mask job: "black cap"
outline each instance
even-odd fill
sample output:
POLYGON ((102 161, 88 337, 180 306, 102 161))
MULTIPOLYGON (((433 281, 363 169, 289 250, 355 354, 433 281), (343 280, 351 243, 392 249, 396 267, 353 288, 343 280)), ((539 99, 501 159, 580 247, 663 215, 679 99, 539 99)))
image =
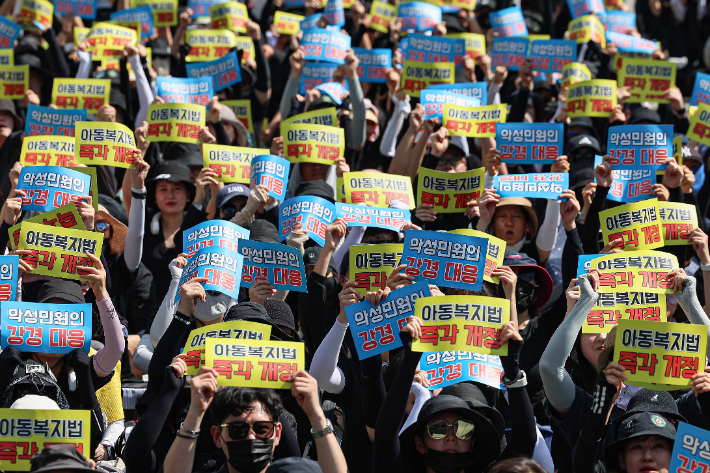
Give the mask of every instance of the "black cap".
POLYGON ((640 107, 633 111, 629 120, 628 124, 631 125, 637 124, 642 121, 646 121, 652 124, 661 124, 661 120, 659 114, 655 111, 641 107, 640 107))
POLYGON ((317 462, 306 458, 298 457, 290 457, 273 461, 267 469, 265 473, 322 473, 322 470, 317 462))
POLYGON ((271 319, 273 324, 282 328, 287 328, 295 332, 296 330, 294 319, 294 316, 290 307, 287 303, 281 300, 269 298, 264 301, 264 305, 268 314, 271 319))
POLYGON ((165 161, 170 160, 189 166, 203 166, 203 156, 198 145, 191 143, 173 143, 166 152, 165 161))
POLYGON ((592 121, 590 117, 582 116, 578 117, 571 118, 568 127, 579 126, 583 126, 589 128, 590 130, 594 130, 593 122, 592 121))
POLYGON ((313 180, 301 183, 296 190, 295 195, 300 196, 309 195, 319 197, 329 201, 329 202, 334 203, 333 190, 331 186, 327 184, 325 180, 313 180))
POLYGON ((337 108, 338 106, 334 99, 325 93, 322 93, 321 96, 313 100, 309 106, 307 111, 314 111, 312 110, 322 109, 330 107, 334 107, 337 108))
POLYGON ((578 149, 585 147, 592 148, 597 154, 601 154, 601 147, 598 140, 594 137, 589 135, 576 135, 571 138, 568 142, 568 148, 567 152, 570 154, 578 149))
POLYGON ((651 412, 661 414, 666 417, 673 418, 684 422, 688 422, 679 412, 675 401, 670 393, 663 391, 656 391, 644 388, 634 394, 629 401, 626 412, 621 419, 640 412, 651 412))
POLYGON ((618 454, 630 439, 652 435, 659 436, 665 438, 673 443, 676 436, 676 430, 674 425, 662 416, 653 412, 637 412, 629 416, 623 417, 616 422, 612 427, 614 430, 613 440, 605 446, 604 451, 606 461, 610 471, 621 471, 618 459, 618 454))
POLYGON ((467 33, 470 31, 464 27, 462 23, 457 14, 450 13, 442 14, 442 19, 446 25, 446 28, 449 33, 467 33))
POLYGON ((316 265, 322 249, 320 246, 311 246, 313 247, 306 248, 303 255, 304 267, 311 267, 316 265))
POLYGON ((80 285, 75 282, 62 279, 56 279, 47 282, 38 290, 37 301, 39 303, 44 303, 53 298, 58 298, 70 303, 86 303, 80 285))
POLYGON ((145 46, 151 49, 152 56, 171 56, 171 50, 167 42, 162 39, 158 38, 148 42, 145 46))
POLYGON ((250 240, 255 241, 271 243, 279 243, 278 238, 278 229, 270 222, 263 219, 258 219, 253 221, 250 225, 246 227, 250 232, 250 240))
POLYGON ((464 382, 448 386, 442 389, 439 395, 449 395, 454 396, 463 400, 467 403, 469 407, 479 412, 489 419, 499 435, 499 440, 503 442, 502 448, 505 448, 505 420, 498 410, 489 406, 483 393, 478 386, 470 382, 464 382))
POLYGON ((263 305, 253 302, 243 302, 229 308, 225 316, 224 321, 242 320, 272 325, 272 321, 263 305))
POLYGON ((67 471, 79 473, 85 472, 90 473, 96 473, 87 459, 81 455, 73 444, 57 444, 46 447, 39 452, 30 460, 31 464, 31 472, 40 473, 49 473, 59 471, 67 471))
POLYGON ((480 0, 476 2, 476 5, 473 12, 477 12, 486 7, 491 9, 492 10, 496 10, 496 1, 494 0, 480 0))
POLYGON ((41 58, 37 55, 29 53, 24 54, 16 55, 14 59, 16 66, 27 65, 41 73, 47 76, 52 78, 56 77, 56 74, 43 66, 43 62, 41 58))
POLYGON ((166 180, 173 183, 183 183, 187 186, 190 198, 194 197, 195 191, 195 187, 191 180, 191 172, 189 168, 183 164, 173 161, 163 161, 155 166, 151 173, 153 177, 147 180, 146 183, 148 190, 148 199, 154 199, 155 187, 158 180, 166 180))
POLYGON ((594 181, 594 168, 584 168, 574 173, 570 178, 570 189, 575 190, 581 188, 583 188, 590 183, 594 181))
MULTIPOLYGON (((116 87, 111 87, 109 100, 109 104, 124 111, 127 109, 127 103, 126 96, 116 87)), ((112 79, 112 85, 120 86, 120 78, 116 78, 116 80, 112 79)))

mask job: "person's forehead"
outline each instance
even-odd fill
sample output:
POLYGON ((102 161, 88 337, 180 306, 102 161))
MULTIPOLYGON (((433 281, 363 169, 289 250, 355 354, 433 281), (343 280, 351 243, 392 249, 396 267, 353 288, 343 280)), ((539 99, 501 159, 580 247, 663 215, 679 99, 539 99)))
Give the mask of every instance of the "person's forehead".
POLYGON ((465 418, 456 412, 449 411, 440 414, 436 416, 434 420, 444 420, 450 423, 460 419, 461 419, 465 418))
POLYGON ((238 195, 229 199, 225 204, 226 205, 239 205, 247 201, 247 196, 242 195, 238 195))
POLYGON ((517 215, 524 215, 525 212, 521 206, 515 205, 505 205, 496 209, 496 215, 508 215, 512 214, 517 215))
POLYGON ((231 415, 224 421, 227 423, 238 420, 245 421, 252 423, 258 421, 270 421, 272 420, 268 413, 264 407, 260 402, 256 402, 252 404, 238 416, 231 415))

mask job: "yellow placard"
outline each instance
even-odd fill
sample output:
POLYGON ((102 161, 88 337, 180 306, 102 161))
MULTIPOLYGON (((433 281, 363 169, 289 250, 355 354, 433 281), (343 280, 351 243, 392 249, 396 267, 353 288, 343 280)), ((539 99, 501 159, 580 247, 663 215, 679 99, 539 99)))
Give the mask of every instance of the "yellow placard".
POLYGON ((209 325, 191 331, 188 337, 182 353, 186 355, 184 359, 187 366, 186 374, 191 376, 196 375, 201 366, 205 364, 204 356, 205 350, 205 341, 207 338, 224 339, 236 339, 257 340, 261 341, 270 339, 271 331, 271 326, 264 324, 240 320, 209 325))
POLYGON ((95 114, 105 104, 109 104, 109 99, 111 87, 111 79, 76 79, 56 78, 53 80, 52 97, 52 102, 60 109, 85 109, 90 113, 95 114))
POLYGON ((30 72, 29 65, 11 66, 0 66, 0 99, 23 99, 25 94, 29 89, 29 84, 30 72))
POLYGON ((0 66, 14 66, 14 49, 0 49, 0 66))
POLYGON ((662 294, 631 291, 600 294, 595 307, 591 309, 582 327, 582 333, 608 333, 621 319, 632 320, 642 320, 658 322, 665 322, 667 318, 666 296, 662 294))
POLYGON ((603 117, 607 119, 613 108, 617 105, 617 89, 616 82, 612 80, 603 80, 597 79, 595 80, 583 81, 570 85, 567 93, 566 110, 566 114, 570 117, 584 116, 593 117, 603 117))
POLYGON ((250 180, 251 162, 254 156, 269 155, 271 150, 208 144, 203 144, 203 167, 212 169, 218 175, 215 179, 220 182, 229 183, 235 182, 250 185, 250 180))
POLYGON ((697 112, 691 115, 689 128, 686 133, 688 139, 710 146, 710 105, 705 103, 699 102, 697 107, 697 112))
POLYGON ((78 47, 81 43, 85 41, 89 34, 91 28, 85 27, 79 27, 75 26, 73 29, 74 43, 78 47))
POLYGON ((241 60, 241 64, 244 64, 248 61, 254 59, 255 55, 254 43, 251 37, 243 36, 237 36, 235 39, 235 47, 239 50, 244 51, 241 60))
POLYGON ((386 2, 376 0, 372 2, 370 12, 371 21, 370 26, 373 29, 382 33, 388 33, 390 21, 397 15, 397 8, 395 5, 391 5, 386 2))
POLYGON ((453 84, 455 77, 455 65, 453 62, 449 63, 421 63, 410 61, 405 61, 403 66, 401 84, 403 90, 412 97, 420 97, 420 91, 427 88, 431 85, 440 84, 453 84))
POLYGON ((131 7, 148 6, 153 13, 153 22, 155 27, 170 26, 176 26, 178 23, 178 0, 131 0, 131 7))
POLYGON ((76 206, 73 202, 57 208, 40 214, 23 221, 13 226, 9 229, 10 245, 13 250, 18 247, 22 223, 26 222, 39 224, 49 226, 54 226, 87 231, 86 228, 77 210, 76 206))
POLYGON ((40 29, 32 22, 39 22, 45 29, 53 27, 52 26, 54 7, 53 3, 46 0, 21 0, 20 3, 19 17, 16 21, 26 30, 32 30, 36 31, 40 29))
POLYGON ((251 105, 251 100, 247 99, 241 100, 228 100, 219 102, 224 106, 229 107, 234 113, 236 117, 245 127, 248 133, 254 133, 254 129, 252 120, 251 105))
POLYGON ((387 278, 399 264, 403 249, 403 244, 367 244, 365 245, 355 245, 350 247, 349 256, 349 280, 357 283, 356 290, 364 296, 368 292, 376 291, 385 289, 387 278))
POLYGON ((199 62, 215 60, 227 55, 236 44, 236 37, 234 33, 227 29, 209 30, 205 29, 189 30, 185 34, 185 42, 191 46, 188 54, 185 58, 186 62, 199 62))
POLYGON ((122 55, 122 50, 116 49, 109 49, 102 48, 98 49, 95 49, 92 54, 92 60, 101 61, 117 60, 120 61, 121 53, 122 55))
POLYGON ((465 235, 488 239, 488 245, 486 258, 486 262, 484 270, 484 280, 497 284, 501 281, 499 278, 491 275, 499 267, 503 265, 507 243, 503 240, 481 231, 470 229, 458 229, 449 231, 449 233, 465 235))
POLYGON ((676 160, 679 165, 682 165, 682 157, 683 159, 682 150, 682 135, 673 138, 673 156, 676 160))
POLYGON ((531 34, 522 37, 530 40, 530 42, 531 42, 535 40, 548 40, 552 39, 550 35, 542 34, 531 34))
POLYGON ((456 136, 477 137, 496 137, 496 123, 504 123, 506 120, 507 108, 506 104, 498 104, 479 107, 469 107, 448 103, 444 105, 443 122, 442 126, 448 130, 450 135, 456 136))
POLYGON ((664 244, 668 246, 690 245, 689 237, 693 230, 698 227, 698 221, 696 207, 693 205, 681 203, 669 202, 658 202, 657 204, 659 217, 661 222, 664 244))
POLYGON ((424 204, 433 205, 432 210, 438 213, 465 213, 468 208, 468 202, 478 200, 483 189, 485 167, 469 171, 452 173, 423 168, 419 168, 417 201, 419 205, 424 204))
POLYGON ((629 251, 660 248, 665 245, 660 223, 658 207, 658 199, 656 198, 619 206, 600 212, 599 217, 605 246, 615 239, 623 238, 623 243, 619 248, 629 251))
POLYGON ((67 279, 85 279, 81 277, 86 272, 80 268, 93 266, 93 262, 86 254, 87 252, 100 258, 103 241, 103 234, 95 232, 78 230, 27 222, 22 222, 21 227, 18 248, 32 250, 32 254, 20 257, 33 268, 31 272, 35 274, 53 276, 67 279))
POLYGON ((673 278, 667 276, 671 271, 679 267, 677 257, 669 253, 646 250, 603 255, 590 261, 587 269, 597 269, 600 273, 599 293, 611 293, 624 291, 649 292, 664 294, 673 294, 673 278))
POLYGON ((624 374, 629 378, 624 381, 631 385, 636 385, 640 382, 652 389, 647 383, 658 383, 663 385, 682 386, 689 387, 692 376, 704 371, 707 348, 707 327, 699 325, 622 319, 619 322, 616 334, 614 353, 614 360, 625 368, 624 374))
POLYGON ((500 328, 510 320, 510 300, 484 296, 445 296, 418 298, 415 304, 415 313, 422 321, 422 329, 421 338, 412 342, 412 352, 439 352, 452 350, 505 356, 508 352, 508 344, 500 345, 500 328))
POLYGON ((662 61, 650 59, 623 59, 622 66, 618 73, 618 87, 628 87, 631 96, 625 100, 628 103, 637 103, 645 101, 663 103, 668 103, 669 101, 663 97, 668 89, 675 87, 676 79, 676 64, 668 61, 662 61))
POLYGON ((74 166, 75 138, 70 136, 30 136, 23 139, 22 147, 20 157, 20 162, 25 166, 33 166, 37 165, 46 166, 74 166))
POLYGON ((179 103, 156 103, 149 106, 147 119, 148 127, 148 140, 152 142, 177 142, 199 144, 200 131, 205 127, 206 117, 206 107, 202 105, 179 103))
POLYGON ((457 33, 453 34, 447 34, 446 37, 456 39, 464 39, 466 44, 465 49, 467 57, 472 57, 473 59, 477 59, 486 54, 486 45, 485 36, 481 34, 469 33, 457 33))
POLYGON ((592 80, 592 75, 587 66, 582 63, 574 62, 566 65, 562 70, 562 87, 568 87, 572 84, 592 80))
POLYGON ((284 12, 279 10, 275 12, 273 23, 276 27, 279 34, 286 35, 296 35, 300 30, 300 22, 306 18, 300 15, 284 12))
POLYGON ((142 28, 142 23, 138 21, 133 22, 129 21, 121 21, 111 20, 111 23, 114 24, 128 28, 134 31, 139 35, 140 35, 142 28))
POLYGON ((30 471, 32 465, 30 459, 45 447, 56 444, 73 444, 81 455, 88 459, 93 458, 94 454, 90 446, 91 436, 91 410, 42 410, 1 408, 0 413, 3 420, 3 424, 7 426, 0 435, 3 447, 0 468, 4 471, 30 471))
POLYGON ((342 128, 302 123, 298 124, 281 124, 281 135, 283 139, 283 145, 286 158, 293 163, 307 162, 331 165, 340 157, 344 156, 344 132, 342 128))
POLYGON ((346 204, 360 204, 364 203, 376 207, 389 207, 394 200, 398 200, 405 204, 410 210, 416 207, 413 194, 411 178, 407 176, 402 176, 382 173, 362 172, 351 172, 343 174, 343 191, 346 204))
POLYGON ((243 33, 247 32, 246 22, 248 18, 247 8, 246 5, 236 2, 229 2, 211 7, 210 12, 211 25, 213 29, 220 29, 224 28, 236 32, 243 33))
POLYGON ((477 2, 476 0, 449 0, 445 3, 447 4, 456 7, 467 10, 474 10, 477 2))
POLYGON ((90 165, 103 165, 126 168, 130 168, 134 161, 134 156, 139 156, 140 152, 136 148, 133 132, 127 127, 119 123, 103 122, 76 122, 75 145, 75 163, 90 165))
MULTIPOLYGON (((129 28, 106 22, 101 22, 93 25, 86 40, 89 44, 87 51, 92 52, 96 50, 123 50, 127 45, 134 46, 138 43, 138 35, 136 31, 129 28)), ((92 60, 102 59, 96 58, 92 56, 92 60)))
POLYGON ((304 344, 299 342, 264 341, 250 340, 226 341, 216 338, 206 338, 205 357, 205 366, 215 369, 218 373, 217 380, 219 385, 280 389, 289 389, 292 383, 285 381, 298 371, 305 369, 305 354, 304 344))
POLYGON ((302 123, 336 127, 338 126, 338 121, 335 107, 326 107, 328 108, 319 109, 312 111, 295 115, 282 121, 282 124, 287 124, 302 123))
POLYGON ((603 25, 596 15, 591 14, 580 17, 569 22, 568 27, 569 39, 575 41, 579 44, 591 41, 600 44, 602 48, 606 48, 606 41, 605 30, 603 25))

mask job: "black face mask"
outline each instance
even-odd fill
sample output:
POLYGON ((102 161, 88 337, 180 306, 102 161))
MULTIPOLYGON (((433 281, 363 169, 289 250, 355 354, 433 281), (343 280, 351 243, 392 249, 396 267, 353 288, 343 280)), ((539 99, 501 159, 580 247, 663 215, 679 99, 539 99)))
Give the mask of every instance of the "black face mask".
POLYGON ((489 12, 488 12, 477 13, 476 18, 479 24, 480 27, 485 29, 490 28, 491 28, 491 24, 489 16, 489 12))
POLYGON ((529 309, 536 300, 538 289, 532 284, 526 281, 519 279, 516 285, 516 309, 519 314, 529 309))
POLYGON ((460 453, 454 453, 439 451, 428 449, 424 459, 425 465, 431 468, 436 473, 459 473, 465 470, 474 464, 473 460, 470 452, 460 453))
POLYGON ((336 288, 337 284, 336 279, 336 277, 327 277, 325 281, 326 297, 331 295, 336 288))
POLYGON ((237 441, 231 441, 225 442, 223 438, 222 440, 227 445, 228 455, 228 463, 241 473, 256 473, 261 471, 269 465, 273 459, 273 439, 257 439, 237 441))

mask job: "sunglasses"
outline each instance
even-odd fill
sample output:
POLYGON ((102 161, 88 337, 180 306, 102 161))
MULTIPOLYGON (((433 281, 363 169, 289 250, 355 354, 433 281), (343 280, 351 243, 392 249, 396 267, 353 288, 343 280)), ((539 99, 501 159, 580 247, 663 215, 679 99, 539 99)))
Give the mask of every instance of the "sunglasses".
POLYGON ((455 436, 459 439, 465 440, 472 438, 475 426, 471 421, 465 420, 456 420, 453 424, 449 424, 444 420, 441 419, 432 421, 427 424, 427 431, 432 439, 438 440, 443 439, 447 436, 449 427, 453 427, 455 436))
POLYGON ((220 427, 227 427, 229 436, 233 440, 240 441, 245 439, 248 435, 252 430, 256 438, 263 439, 271 438, 274 432, 275 427, 278 423, 271 421, 258 421, 252 424, 250 424, 244 421, 234 421, 229 423, 221 424, 220 427))
POLYGON ((96 222, 95 223, 95 227, 98 232, 103 232, 106 230, 111 228, 111 224, 105 221, 98 221, 96 222))
POLYGON ((237 212, 239 212, 244 208, 246 204, 242 204, 244 205, 235 206, 229 205, 221 208, 222 216, 224 220, 229 220, 235 216, 237 212))

